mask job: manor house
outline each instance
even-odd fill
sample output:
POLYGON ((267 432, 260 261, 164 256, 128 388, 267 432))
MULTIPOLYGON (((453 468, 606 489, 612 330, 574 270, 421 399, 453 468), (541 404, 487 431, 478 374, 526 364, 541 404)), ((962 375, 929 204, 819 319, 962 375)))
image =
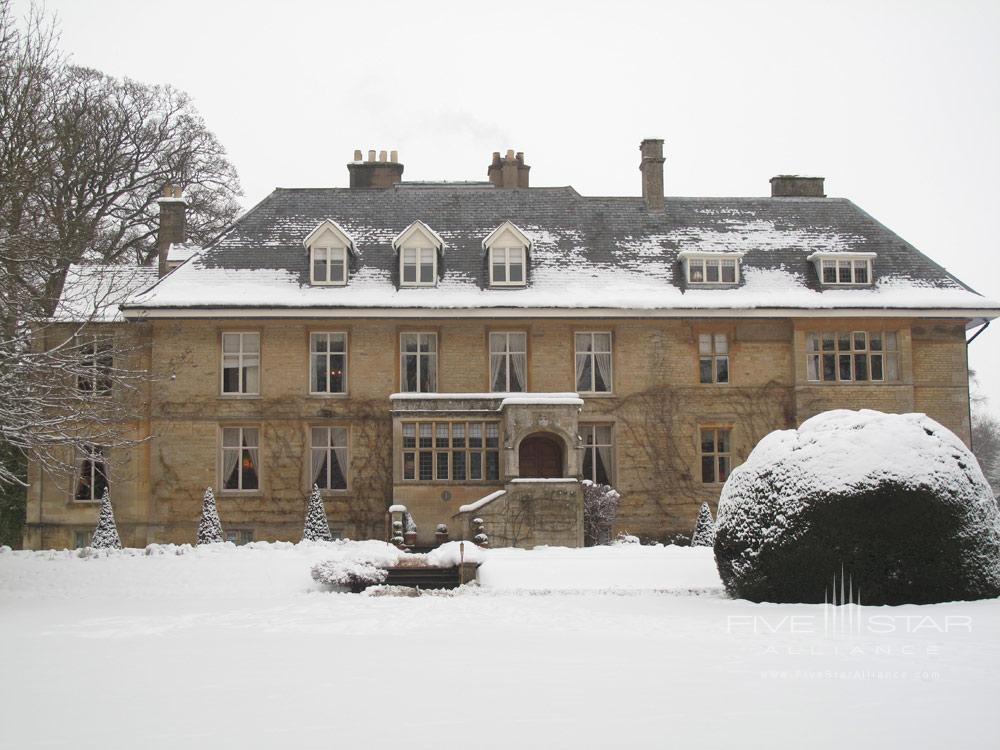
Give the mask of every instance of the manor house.
MULTIPOLYGON (((823 177, 775 176, 766 197, 710 198, 664 196, 663 141, 650 139, 640 145, 641 197, 589 197, 569 187, 532 187, 523 153, 494 153, 483 182, 406 182, 396 152, 354 152, 347 188, 276 189, 205 248, 185 243, 186 198, 170 185, 161 197, 158 266, 132 269, 103 315, 62 304, 56 319, 93 337, 95 377, 79 384, 96 398, 118 398, 113 388, 100 388, 101 344, 112 334, 135 342, 140 363, 150 374, 136 398, 133 446, 93 445, 75 461, 76 476, 54 476, 31 466, 25 545, 31 548, 86 545, 104 487, 110 488, 123 543, 194 542, 204 489, 214 487, 224 528, 233 541, 300 539, 308 490, 320 487, 334 533, 354 538, 385 537, 389 506, 406 506, 422 546, 431 546, 442 524, 452 539, 468 538, 472 517, 482 518, 494 545, 583 544, 582 480, 613 485, 622 495, 616 529, 656 540, 691 531, 701 502, 716 503, 722 484, 763 435, 836 407, 925 412, 970 441, 967 339, 1000 310, 846 198, 827 197, 823 177)), ((72 268, 64 294, 76 301, 123 269, 72 268)))

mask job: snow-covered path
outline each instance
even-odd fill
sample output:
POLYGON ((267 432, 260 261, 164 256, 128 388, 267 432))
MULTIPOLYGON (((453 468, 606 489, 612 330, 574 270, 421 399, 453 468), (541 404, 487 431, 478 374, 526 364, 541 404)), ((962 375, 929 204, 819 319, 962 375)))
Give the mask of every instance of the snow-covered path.
POLYGON ((308 576, 309 563, 331 555, 323 546, 263 545, 256 549, 198 550, 190 554, 81 560, 70 555, 0 554, 0 747, 291 747, 424 748, 451 745, 485 747, 901 747, 995 747, 1000 725, 993 708, 1000 657, 1000 601, 895 608, 840 608, 863 616, 860 634, 824 620, 822 606, 756 605, 723 597, 706 550, 491 551, 482 572, 486 586, 453 596, 379 597, 321 592, 308 576), (633 569, 634 591, 530 592, 522 585, 531 566, 548 588, 579 588, 579 569, 633 569), (659 571, 665 593, 644 586, 648 570, 659 571))

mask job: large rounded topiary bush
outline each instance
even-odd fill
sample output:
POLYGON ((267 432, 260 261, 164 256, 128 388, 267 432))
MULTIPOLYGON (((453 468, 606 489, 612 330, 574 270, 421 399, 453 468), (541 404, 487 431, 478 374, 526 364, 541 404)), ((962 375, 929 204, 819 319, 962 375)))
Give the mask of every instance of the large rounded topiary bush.
POLYGON ((725 483, 718 507, 714 551, 721 578, 730 594, 755 601, 822 602, 836 577, 848 577, 859 590, 862 604, 924 603, 1000 596, 1000 510, 975 458, 956 435, 925 415, 836 410, 812 417, 797 430, 776 431, 765 437, 725 483))

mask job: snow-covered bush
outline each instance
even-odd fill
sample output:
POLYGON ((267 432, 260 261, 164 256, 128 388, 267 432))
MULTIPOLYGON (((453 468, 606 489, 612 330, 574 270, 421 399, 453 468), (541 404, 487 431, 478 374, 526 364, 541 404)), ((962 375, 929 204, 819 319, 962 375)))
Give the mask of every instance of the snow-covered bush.
POLYGON ((691 546, 713 546, 715 534, 715 526, 709 506, 707 502, 703 502, 700 508, 695 528, 691 538, 691 546))
POLYGON ((303 534, 303 540, 312 541, 333 541, 322 497, 318 486, 314 484, 309 498, 303 534))
POLYGON ((485 548, 489 547, 489 538, 485 530, 485 523, 483 519, 478 517, 472 519, 471 525, 474 543, 479 546, 485 548))
POLYGON ((612 544, 615 545, 637 545, 641 544, 641 540, 636 536, 623 531, 618 533, 612 544))
POLYGON ((378 566, 372 561, 364 559, 352 560, 330 560, 318 563, 311 570, 312 578, 318 582, 343 588, 347 588, 356 593, 369 586, 384 583, 388 575, 388 571, 378 566))
POLYGON ((119 535, 117 530, 108 489, 105 486, 101 504, 98 524, 91 538, 90 547, 98 549, 121 549, 122 547, 119 535))
POLYGON ((211 487, 205 489, 203 500, 203 506, 197 533, 197 545, 225 542, 220 519, 218 513, 214 493, 211 487))
POLYGON ((1000 596, 1000 511, 973 455, 956 435, 925 415, 836 410, 817 415, 803 423, 799 429, 773 432, 759 443, 743 465, 733 471, 722 492, 717 514, 714 550, 720 575, 730 594, 755 601, 823 602, 835 574, 849 577, 864 604, 926 603, 1000 596))
POLYGON ((617 515, 620 498, 620 494, 608 485, 597 484, 589 480, 582 481, 584 497, 584 526, 585 546, 608 544, 610 540, 610 534, 617 515))

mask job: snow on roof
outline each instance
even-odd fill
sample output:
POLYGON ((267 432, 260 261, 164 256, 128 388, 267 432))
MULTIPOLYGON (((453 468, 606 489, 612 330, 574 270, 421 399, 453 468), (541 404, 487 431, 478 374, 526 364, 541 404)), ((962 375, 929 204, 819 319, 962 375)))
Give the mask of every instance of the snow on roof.
POLYGON ((200 245, 189 243, 171 243, 168 248, 167 255, 167 259, 168 263, 182 263, 188 260, 203 249, 200 245))
POLYGON ((61 296, 52 317, 57 322, 115 322, 124 320, 118 306, 135 293, 153 284, 157 278, 157 268, 148 266, 84 265, 73 264, 69 267, 61 296))
POLYGON ((840 198, 668 198, 664 213, 648 212, 641 198, 587 198, 570 188, 493 189, 468 187, 421 190, 278 189, 202 253, 126 305, 136 311, 232 308, 238 310, 288 309, 314 315, 323 310, 484 310, 521 309, 657 311, 786 309, 947 309, 978 318, 1000 315, 1000 304, 986 300, 850 202, 840 198), (311 286, 307 253, 301 241, 324 219, 336 221, 357 244, 346 287, 311 286), (429 226, 450 250, 440 261, 441 278, 434 288, 399 288, 394 240, 408 229, 429 226), (481 242, 507 221, 515 224, 533 244, 525 288, 491 288, 481 242), (808 258, 815 253, 877 253, 874 284, 865 288, 825 289, 808 258), (741 283, 732 289, 689 289, 679 258, 690 253, 743 253, 741 283))

